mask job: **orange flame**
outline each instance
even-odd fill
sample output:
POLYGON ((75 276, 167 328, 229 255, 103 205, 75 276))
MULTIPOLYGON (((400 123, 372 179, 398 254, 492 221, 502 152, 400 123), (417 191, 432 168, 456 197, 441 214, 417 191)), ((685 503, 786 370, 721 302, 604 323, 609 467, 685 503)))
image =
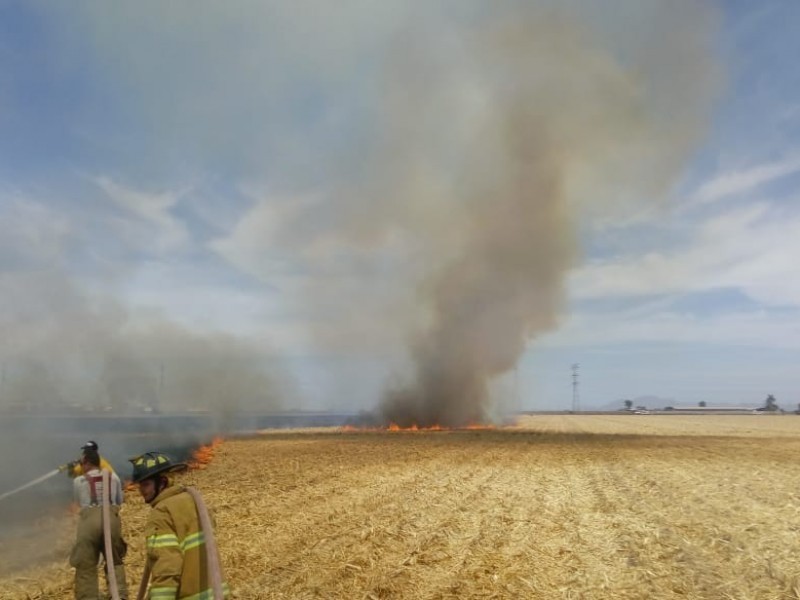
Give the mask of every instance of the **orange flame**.
POLYGON ((420 426, 414 422, 408 426, 401 426, 391 421, 386 427, 356 427, 352 425, 341 426, 340 431, 348 433, 371 431, 406 432, 429 432, 448 431, 471 430, 489 430, 496 429, 496 425, 478 424, 469 424, 465 426, 457 427, 447 427, 437 424, 429 426, 420 426))
POLYGON ((410 432, 423 431, 427 432, 434 431, 456 431, 460 429, 482 429, 489 428, 492 426, 480 425, 469 425, 465 427, 447 427, 437 424, 429 426, 420 426, 414 422, 410 426, 402 427, 394 423, 390 423, 386 430, 391 431, 412 431, 410 432))
MULTIPOLYGON (((217 436, 213 438, 209 444, 200 446, 192 454, 188 464, 190 469, 204 469, 210 463, 214 456, 215 451, 224 441, 222 437, 217 436)), ((138 491, 139 485, 127 479, 124 482, 124 490, 128 492, 138 491)))
POLYGON ((189 461, 189 467, 192 469, 204 469, 213 459, 216 448, 220 446, 223 440, 221 437, 215 437, 209 444, 201 446, 192 453, 192 457, 189 461))

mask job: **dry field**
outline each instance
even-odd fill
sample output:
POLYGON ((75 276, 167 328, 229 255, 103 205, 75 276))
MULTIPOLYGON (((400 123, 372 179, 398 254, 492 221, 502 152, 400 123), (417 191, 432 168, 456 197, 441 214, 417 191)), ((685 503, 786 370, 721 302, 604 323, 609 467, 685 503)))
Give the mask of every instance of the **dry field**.
MULTIPOLYGON (((800 598, 800 416, 604 416, 526 416, 515 429, 443 432, 339 432, 332 430, 269 433, 254 439, 226 441, 208 467, 183 478, 199 488, 215 511, 223 560, 236 598, 354 598, 636 598, 749 599, 800 598)), ((0 548, 0 599, 71 599, 71 571, 65 564, 74 524, 69 518, 58 520, 48 563, 10 573, 1 566, 14 549, 0 548)), ((142 527, 148 508, 130 493, 123 515, 130 552, 128 563, 131 581, 142 573, 142 527)))

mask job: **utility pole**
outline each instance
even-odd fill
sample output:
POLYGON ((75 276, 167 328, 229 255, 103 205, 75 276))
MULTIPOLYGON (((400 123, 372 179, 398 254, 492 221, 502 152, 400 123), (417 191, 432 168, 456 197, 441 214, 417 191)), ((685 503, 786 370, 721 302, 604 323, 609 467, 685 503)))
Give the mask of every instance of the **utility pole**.
POLYGON ((156 404, 155 408, 156 412, 160 412, 163 393, 164 379, 164 364, 161 362, 160 367, 159 377, 156 392, 156 404))
POLYGON ((571 368, 572 370, 572 385, 573 389, 572 410, 574 412, 578 412, 580 409, 579 382, 579 363, 574 363, 571 368))

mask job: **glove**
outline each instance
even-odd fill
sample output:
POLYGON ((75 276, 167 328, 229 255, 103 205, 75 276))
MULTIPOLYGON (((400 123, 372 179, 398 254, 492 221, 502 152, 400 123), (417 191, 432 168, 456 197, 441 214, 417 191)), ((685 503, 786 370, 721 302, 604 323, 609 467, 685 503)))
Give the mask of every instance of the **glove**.
POLYGON ((59 471, 66 471, 69 476, 72 477, 76 468, 79 464, 79 460, 74 460, 59 467, 59 471))

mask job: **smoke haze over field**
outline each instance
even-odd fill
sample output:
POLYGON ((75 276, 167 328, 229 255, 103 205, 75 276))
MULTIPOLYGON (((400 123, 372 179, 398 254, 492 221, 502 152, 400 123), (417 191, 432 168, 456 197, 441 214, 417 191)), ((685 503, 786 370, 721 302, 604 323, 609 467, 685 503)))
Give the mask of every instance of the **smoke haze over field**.
MULTIPOLYGON (((286 395, 283 380, 269 368, 273 351, 381 363, 368 377, 388 375, 382 398, 365 404, 387 422, 458 425, 491 417, 490 383, 514 367, 529 341, 557 326, 565 308, 565 277, 581 261, 580 234, 588 218, 624 219, 662 201, 702 135, 717 81, 712 53, 717 18, 712 9, 689 2, 619 0, 612 7, 575 2, 363 2, 144 2, 121 7, 90 1, 69 9, 38 3, 36 16, 50 27, 49 54, 60 57, 53 69, 82 93, 54 119, 72 127, 62 150, 80 164, 78 177, 70 163, 67 190, 30 189, 4 207, 18 220, 1 243, 11 257, 0 281, 4 291, 0 350, 6 366, 1 403, 30 403, 49 398, 96 407, 156 404, 163 409, 223 406, 270 408, 286 395)), ((357 398, 354 368, 322 392, 357 398)))
POLYGON ((92 410, 112 409, 116 412, 140 412, 144 409, 170 411, 191 409, 230 414, 240 410, 270 410, 280 406, 282 374, 268 370, 269 356, 251 342, 230 335, 192 331, 157 314, 134 314, 112 299, 82 292, 64 274, 48 273, 7 274, 0 279, 0 360, 3 366, 0 406, 41 411, 66 408, 92 410))

